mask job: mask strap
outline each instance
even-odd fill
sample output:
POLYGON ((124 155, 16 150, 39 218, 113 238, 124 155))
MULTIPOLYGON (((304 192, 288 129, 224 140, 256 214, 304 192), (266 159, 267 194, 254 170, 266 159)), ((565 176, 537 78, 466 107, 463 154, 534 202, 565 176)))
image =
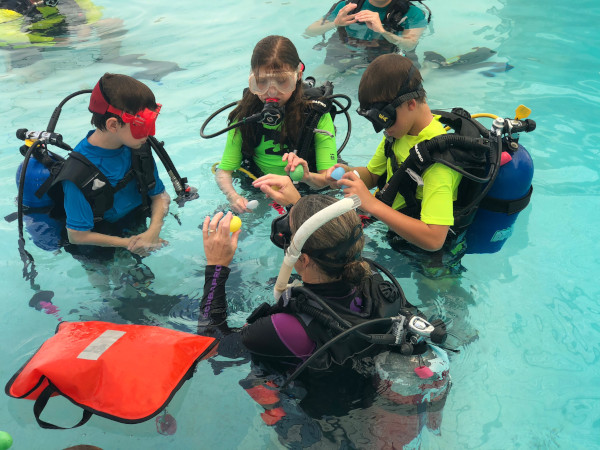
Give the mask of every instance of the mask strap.
POLYGON ((303 252, 315 259, 325 262, 329 265, 340 266, 344 266, 349 262, 355 260, 360 253, 349 260, 346 256, 346 254, 351 247, 363 236, 362 224, 358 223, 353 229, 350 235, 350 239, 338 246, 336 246, 337 250, 330 257, 331 248, 320 249, 312 251, 305 251, 303 252))
POLYGON ((410 83, 416 70, 414 64, 412 64, 407 75, 407 77, 399 90, 396 98, 391 102, 391 106, 395 108, 399 106, 403 103, 409 100, 413 99, 418 98, 425 94, 421 83, 416 90, 407 92, 410 86, 410 83))

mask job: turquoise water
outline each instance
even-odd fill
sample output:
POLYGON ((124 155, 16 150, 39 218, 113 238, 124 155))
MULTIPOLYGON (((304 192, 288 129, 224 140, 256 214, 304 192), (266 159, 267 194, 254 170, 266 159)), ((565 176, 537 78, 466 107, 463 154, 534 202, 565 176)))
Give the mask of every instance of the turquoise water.
MULTIPOLYGON (((525 2, 485 0, 457 3, 427 0, 435 16, 416 53, 433 50, 449 58, 481 45, 498 52, 490 61, 510 63, 515 69, 488 77, 478 69, 455 71, 423 67, 430 105, 437 108, 464 107, 473 113, 488 112, 508 117, 521 102, 531 108, 538 130, 520 138, 535 162, 533 204, 518 218, 513 236, 498 254, 464 256, 465 272, 458 283, 432 283, 405 271, 377 237, 378 226, 370 227, 367 250, 398 275, 409 299, 428 312, 455 318, 454 333, 479 337, 450 358, 454 385, 444 409, 440 436, 423 431, 422 449, 494 448, 597 448, 600 435, 600 399, 598 282, 593 280, 599 265, 596 225, 600 217, 599 148, 600 55, 598 50, 600 14, 592 1, 581 1, 575 6, 554 0, 525 2)), ((325 56, 311 48, 320 38, 302 38, 302 30, 329 6, 317 1, 222 2, 220 7, 180 1, 173 9, 147 8, 145 2, 101 1, 104 17, 121 17, 127 33, 99 42, 96 31, 70 49, 46 52, 44 60, 30 67, 8 70, 8 52, 0 52, 1 100, 0 207, 3 217, 15 211, 15 170, 22 159, 14 133, 17 128, 43 129, 57 103, 74 90, 90 88, 106 70, 134 75, 144 68, 95 61, 119 49, 121 55, 140 54, 148 60, 176 62, 183 70, 167 74, 159 81, 145 80, 164 106, 156 128, 181 174, 201 191, 201 198, 179 209, 173 203, 169 217, 163 233, 171 245, 145 260, 155 276, 150 289, 155 293, 126 306, 93 286, 80 264, 64 252, 47 252, 26 243, 36 262, 39 288, 54 291, 55 314, 46 314, 27 305, 33 292, 23 274, 17 246, 16 223, 0 222, 3 295, 0 302, 4 318, 0 333, 0 379, 4 384, 53 332, 59 320, 104 320, 155 323, 185 331, 194 331, 194 300, 201 294, 204 261, 199 223, 226 201, 210 175, 224 144, 224 139, 200 140, 198 130, 205 118, 222 104, 238 99, 245 84, 253 44, 268 34, 285 34, 296 44, 310 74, 325 56)), ((77 444, 92 444, 104 448, 278 448, 277 435, 258 417, 262 409, 239 386, 238 381, 246 376, 249 365, 234 366, 215 376, 207 363, 201 363, 195 376, 178 392, 167 411, 177 419, 177 432, 169 437, 157 434, 154 419, 138 425, 125 425, 95 417, 81 429, 60 432, 40 430, 33 417, 31 402, 3 397, 0 403, 0 428, 14 436, 14 449, 61 448, 77 444)), ((229 284, 229 299, 236 307, 231 322, 241 324, 250 308, 272 297, 265 285, 276 273, 283 255, 264 241, 275 213, 263 200, 256 214, 246 217, 229 284)), ((343 156, 354 165, 365 165, 381 137, 353 112, 353 134, 343 156)), ((77 98, 65 107, 57 128, 73 146, 89 127, 85 98, 77 98)), ((48 414, 69 424, 78 421, 76 409, 58 399, 48 414)), ((355 97, 360 74, 335 76, 336 91, 355 97)), ((118 267, 129 267, 125 258, 118 267)))

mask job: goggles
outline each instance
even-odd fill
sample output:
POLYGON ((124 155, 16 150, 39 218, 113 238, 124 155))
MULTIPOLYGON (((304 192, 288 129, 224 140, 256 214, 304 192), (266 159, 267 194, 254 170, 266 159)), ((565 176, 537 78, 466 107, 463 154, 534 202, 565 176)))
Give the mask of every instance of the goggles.
POLYGON ((291 244, 292 238, 292 233, 289 222, 289 213, 279 216, 272 221, 271 228, 271 233, 270 238, 272 243, 278 247, 284 250, 291 244))
POLYGON ((396 121, 396 108, 408 100, 419 98, 425 96, 425 91, 421 88, 415 91, 406 93, 399 96, 390 103, 384 102, 377 102, 373 104, 368 108, 358 108, 357 113, 371 122, 376 133, 379 133, 381 130, 390 128, 396 121))
POLYGON ((251 92, 257 95, 265 95, 272 85, 279 93, 286 94, 293 92, 295 89, 297 84, 299 71, 294 71, 292 72, 278 72, 266 74, 260 74, 251 72, 249 76, 249 88, 251 92))
POLYGON ((99 81, 93 90, 90 99, 89 110, 94 113, 104 114, 108 112, 116 115, 120 117, 124 123, 130 124, 130 128, 131 134, 134 139, 141 139, 155 134, 155 124, 162 105, 157 103, 157 109, 153 111, 148 108, 137 112, 136 114, 131 114, 116 108, 109 104, 103 92, 99 81))

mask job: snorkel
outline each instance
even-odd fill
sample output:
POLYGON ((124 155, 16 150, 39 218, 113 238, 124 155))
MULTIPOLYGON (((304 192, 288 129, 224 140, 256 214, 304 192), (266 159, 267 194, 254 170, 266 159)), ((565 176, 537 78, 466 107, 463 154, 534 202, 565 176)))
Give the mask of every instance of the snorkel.
POLYGON ((288 282, 295 264, 301 254, 302 249, 306 241, 313 233, 327 222, 360 206, 361 202, 357 195, 351 195, 332 204, 323 209, 312 216, 302 224, 294 234, 292 241, 285 253, 284 259, 274 288, 274 296, 277 301, 288 287, 288 282))

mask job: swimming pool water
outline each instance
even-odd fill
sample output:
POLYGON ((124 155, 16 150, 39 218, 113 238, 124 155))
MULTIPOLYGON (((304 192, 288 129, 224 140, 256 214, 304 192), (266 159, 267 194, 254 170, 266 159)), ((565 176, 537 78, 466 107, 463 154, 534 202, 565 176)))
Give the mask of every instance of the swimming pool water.
MULTIPOLYGON (((465 271, 458 284, 432 283, 416 274, 407 274, 377 237, 378 225, 369 228, 367 251, 399 276, 408 298, 429 313, 454 318, 453 333, 479 337, 450 356, 453 387, 445 404, 440 436, 423 431, 422 449, 598 448, 600 435, 600 349, 597 224, 600 218, 600 126, 598 122, 600 95, 599 11, 591 0, 578 2, 494 0, 461 3, 426 0, 434 17, 416 52, 435 51, 447 57, 463 54, 475 47, 489 47, 498 53, 487 62, 509 63, 513 70, 494 73, 489 66, 464 70, 442 70, 424 66, 422 72, 432 108, 464 107, 472 113, 489 112, 509 118, 520 103, 529 106, 538 129, 520 139, 535 160, 534 191, 530 207, 519 216, 513 235, 499 254, 464 256, 465 271)), ((200 140, 198 131, 206 116, 224 104, 238 99, 244 86, 254 43, 268 34, 284 34, 295 43, 309 75, 324 59, 324 52, 311 49, 321 38, 304 38, 301 32, 330 6, 317 1, 222 2, 216 5, 181 1, 172 5, 98 0, 106 18, 121 18, 126 33, 99 41, 95 33, 79 40, 73 48, 48 52, 34 66, 9 70, 9 52, 0 51, 0 146, 0 209, 3 217, 15 211, 15 170, 22 159, 14 133, 18 128, 43 129, 57 103, 73 91, 90 88, 106 70, 134 75, 146 69, 137 65, 141 59, 175 62, 182 70, 168 73, 158 81, 145 80, 163 106, 156 130, 179 171, 202 195, 182 208, 173 205, 163 232, 170 245, 144 261, 155 275, 150 294, 126 303, 93 287, 81 265, 65 252, 45 252, 28 241, 25 247, 35 259, 37 289, 53 291, 56 310, 46 314, 28 305, 34 291, 24 276, 18 250, 16 223, 1 222, 0 266, 2 271, 0 379, 4 384, 54 331, 59 320, 101 320, 155 324, 193 332, 203 281, 204 258, 199 224, 226 202, 211 176, 211 166, 219 159, 225 139, 200 140), (122 55, 140 55, 129 67, 101 60, 118 51, 122 55)), ((13 435, 15 449, 58 448, 87 443, 108 449, 157 448, 280 448, 275 432, 260 420, 262 409, 239 386, 238 381, 247 375, 248 365, 229 367, 216 376, 204 361, 167 408, 177 421, 177 432, 169 437, 157 433, 154 419, 138 425, 126 425, 95 417, 82 428, 66 431, 42 431, 34 420, 31 402, 3 397, 0 401, 0 429, 13 435)), ((283 257, 279 249, 263 244, 276 213, 258 194, 251 194, 262 203, 254 214, 242 217, 243 230, 228 286, 233 324, 241 324, 251 308, 272 297, 268 282, 276 273, 283 257)), ((352 138, 342 156, 352 164, 365 165, 381 138, 352 110, 352 138)), ((74 146, 89 126, 86 96, 69 101, 56 128, 74 146)), ((334 76, 336 92, 348 94, 355 102, 360 73, 334 76)), ((48 414, 74 424, 79 413, 68 402, 57 400, 48 414)), ((125 257, 116 266, 114 278, 130 263, 125 257)))

